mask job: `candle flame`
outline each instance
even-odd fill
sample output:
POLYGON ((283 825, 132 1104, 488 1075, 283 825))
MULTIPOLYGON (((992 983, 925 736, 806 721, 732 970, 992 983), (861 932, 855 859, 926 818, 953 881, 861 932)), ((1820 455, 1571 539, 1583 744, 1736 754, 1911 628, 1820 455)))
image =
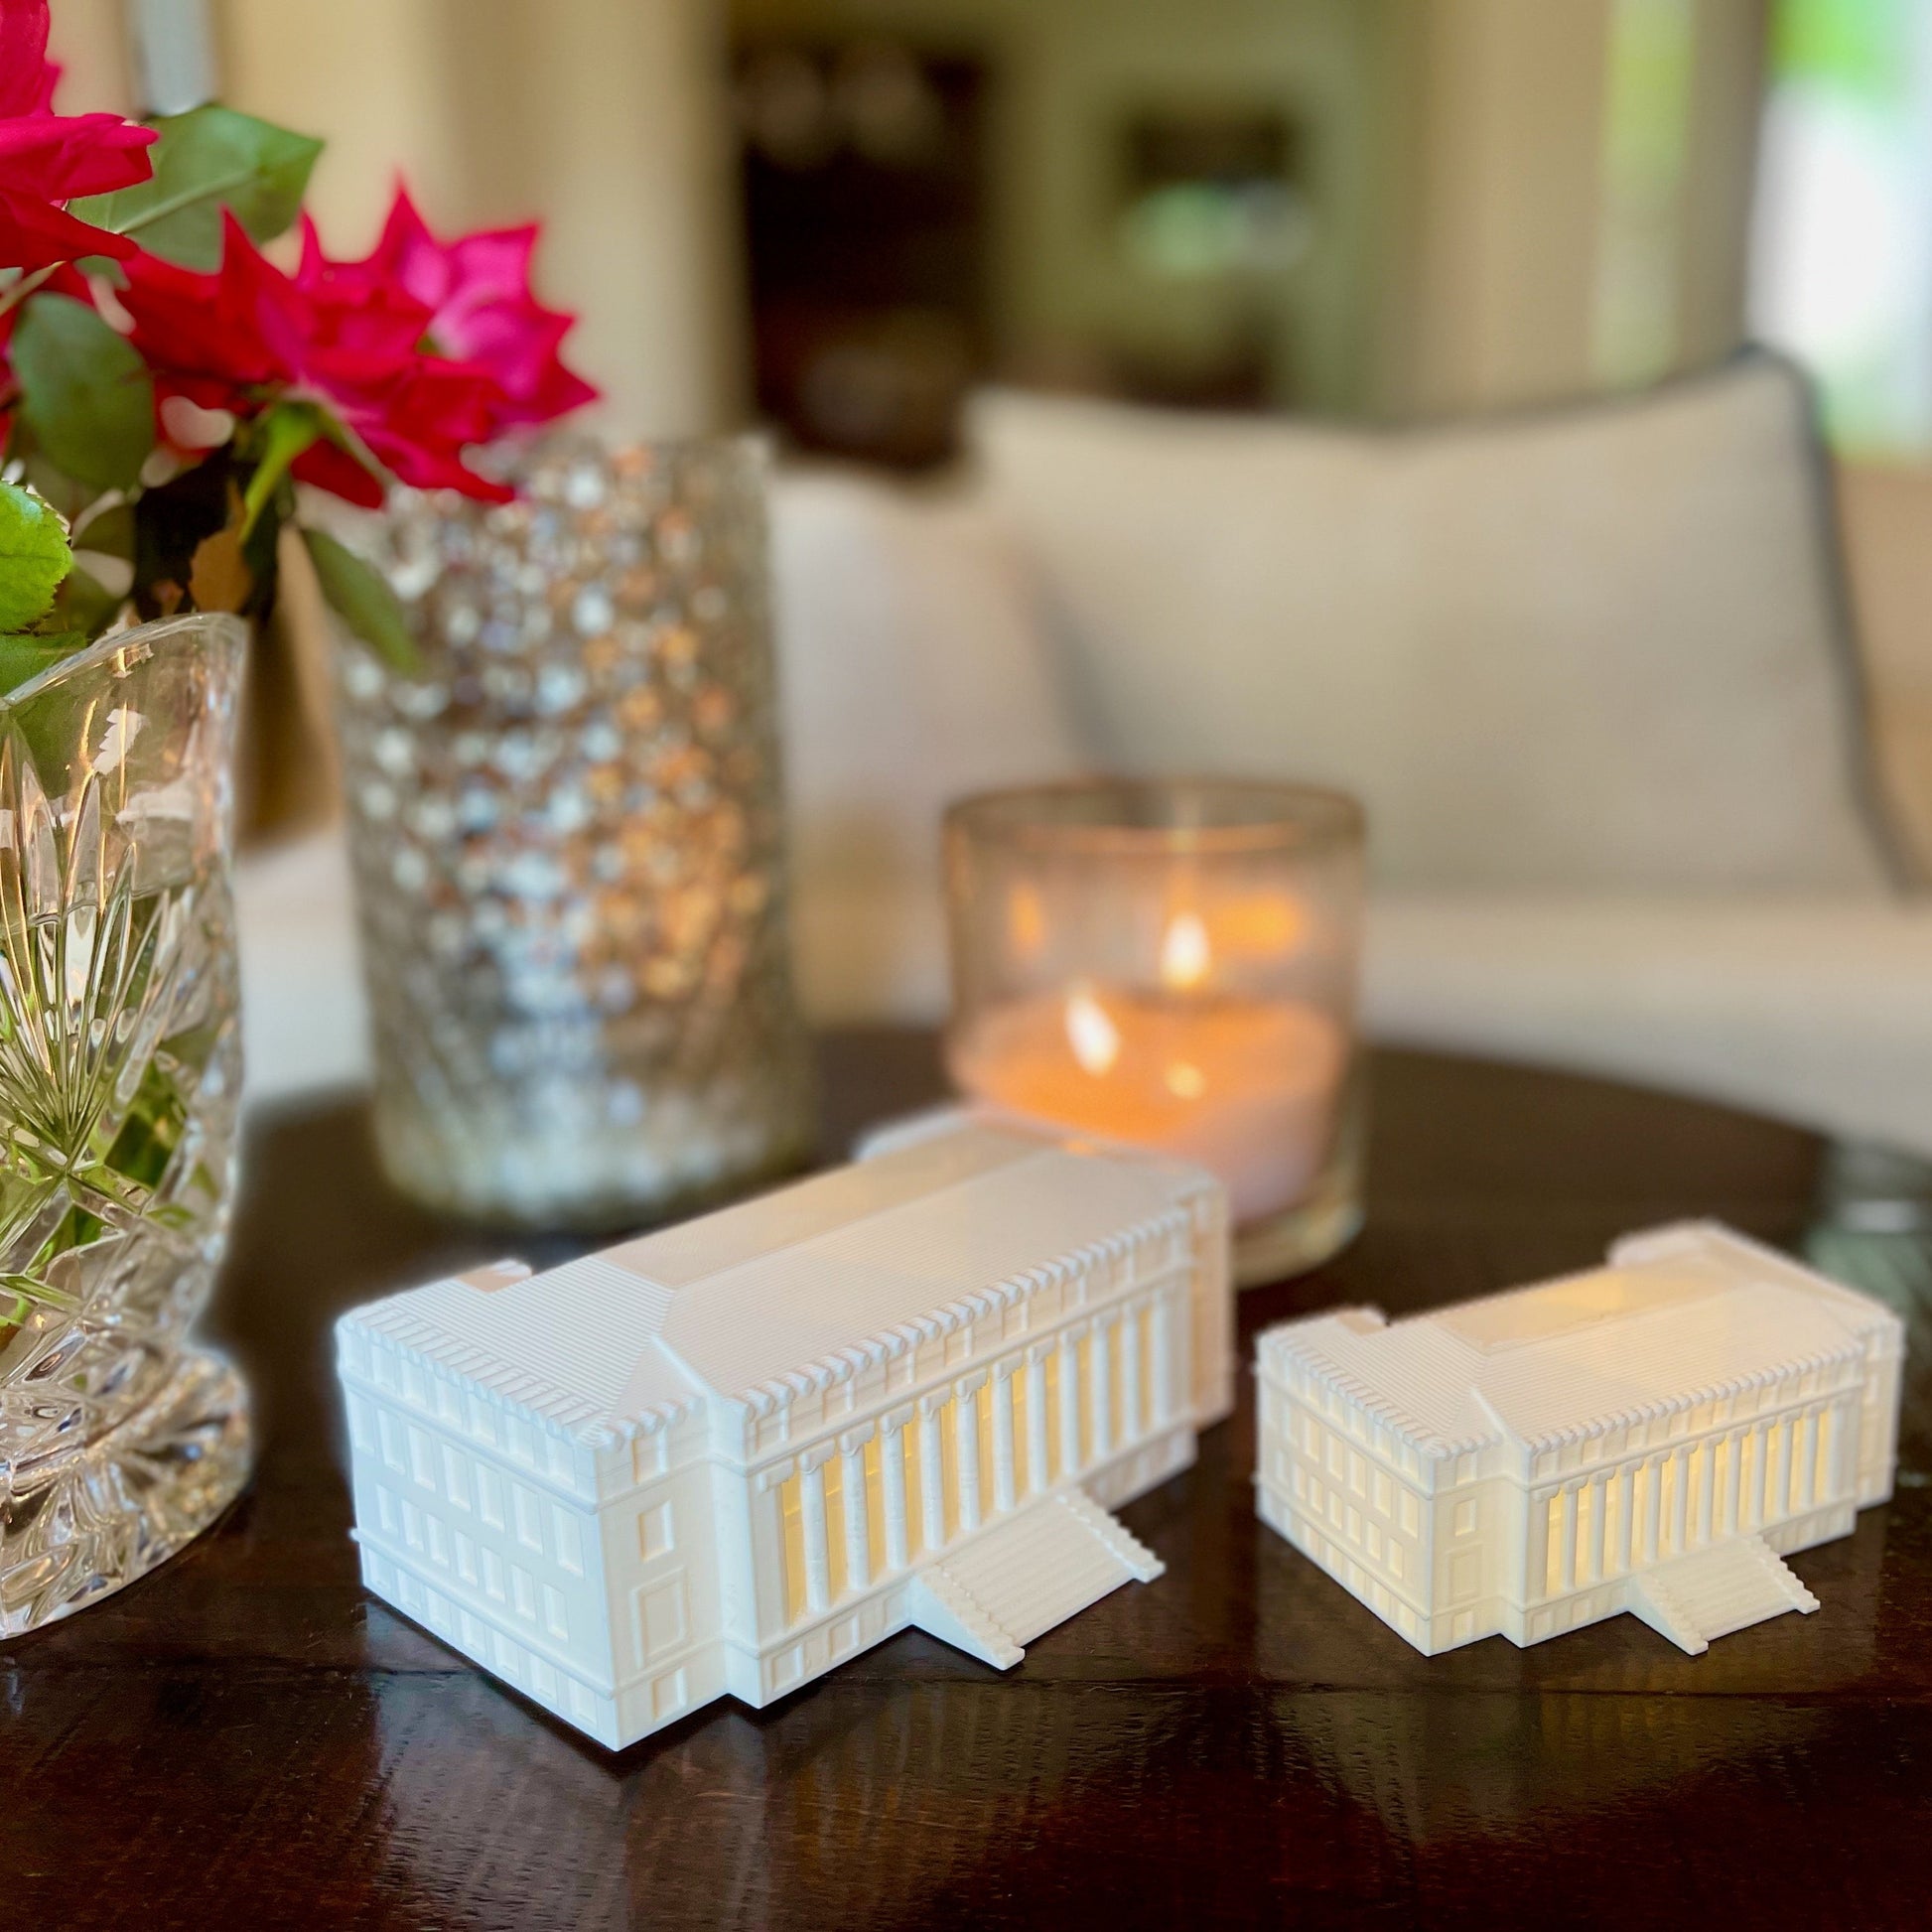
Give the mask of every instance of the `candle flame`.
POLYGON ((1183 992, 1198 988, 1206 978, 1211 964, 1211 950, 1206 927, 1198 913, 1183 910, 1170 919, 1162 943, 1159 970, 1162 984, 1171 991, 1183 992))
POLYGON ((1010 893, 1008 909, 1010 938, 1015 950, 1022 958, 1035 958, 1044 947, 1046 936, 1046 912, 1040 894, 1030 884, 1022 883, 1015 886, 1010 893))
POLYGON ((1201 1098, 1206 1089, 1205 1076, 1200 1068, 1187 1061, 1174 1061, 1167 1068, 1166 1083, 1171 1093, 1176 1098, 1189 1101, 1201 1098))
POLYGON ((1103 1075, 1112 1068, 1119 1056, 1121 1041, 1117 1026, 1090 991, 1078 987, 1068 995, 1063 1014, 1067 1039, 1075 1059, 1084 1072, 1094 1076, 1103 1075))

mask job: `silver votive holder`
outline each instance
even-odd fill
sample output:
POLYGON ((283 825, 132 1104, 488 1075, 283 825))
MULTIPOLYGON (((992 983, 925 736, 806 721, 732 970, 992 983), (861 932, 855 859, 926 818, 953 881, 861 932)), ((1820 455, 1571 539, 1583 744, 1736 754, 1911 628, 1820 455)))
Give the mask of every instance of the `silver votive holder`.
POLYGON ((609 449, 584 439, 542 445, 512 472, 519 498, 497 507, 447 494, 400 491, 365 543, 408 610, 422 665, 405 677, 359 645, 339 652, 339 721, 375 1060, 375 1127, 383 1166, 401 1189, 436 1207, 490 1222, 605 1230, 660 1217, 746 1187, 799 1163, 811 1143, 807 1044, 793 997, 786 941, 782 801, 768 606, 762 446, 747 438, 609 449))

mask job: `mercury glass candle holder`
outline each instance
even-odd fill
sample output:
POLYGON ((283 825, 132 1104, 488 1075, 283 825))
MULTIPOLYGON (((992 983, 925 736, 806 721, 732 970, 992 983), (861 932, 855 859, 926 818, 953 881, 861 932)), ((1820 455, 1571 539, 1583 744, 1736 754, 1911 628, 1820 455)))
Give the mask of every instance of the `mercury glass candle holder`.
POLYGON ((997 1108, 1170 1152, 1216 1171, 1230 1191, 1237 1278, 1245 1285, 1304 1271, 1331 1255, 1359 1228, 1362 1099, 1355 1033, 1363 884, 1363 816, 1351 798, 1311 787, 1248 782, 1100 780, 986 793, 954 805, 944 820, 954 1006, 945 1043, 949 1072, 966 1095, 997 1108))
POLYGON ((358 646, 341 652, 339 700, 351 844, 375 1049, 377 1142, 388 1173, 412 1196, 472 1218, 524 1225, 618 1228, 685 1209, 796 1165, 810 1145, 806 1042, 793 999, 784 926, 785 878, 760 444, 737 438, 611 450, 585 440, 545 444, 517 470, 518 499, 496 507, 442 493, 399 492, 369 546, 409 612, 423 664, 405 677, 358 646))

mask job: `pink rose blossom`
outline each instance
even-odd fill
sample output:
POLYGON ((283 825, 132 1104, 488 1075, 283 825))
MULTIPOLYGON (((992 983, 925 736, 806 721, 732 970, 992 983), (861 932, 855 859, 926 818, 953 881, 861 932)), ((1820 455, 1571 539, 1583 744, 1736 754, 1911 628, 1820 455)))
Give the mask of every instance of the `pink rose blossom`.
POLYGON ((487 375, 494 386, 491 433, 553 419, 596 398, 598 391, 563 364, 559 348, 576 318, 538 304, 529 285, 537 225, 481 231, 441 243, 432 233, 400 186, 375 250, 363 260, 332 262, 323 253, 314 226, 304 220, 302 257, 295 281, 304 289, 341 300, 375 301, 398 289, 429 311, 428 337, 435 350, 487 375))

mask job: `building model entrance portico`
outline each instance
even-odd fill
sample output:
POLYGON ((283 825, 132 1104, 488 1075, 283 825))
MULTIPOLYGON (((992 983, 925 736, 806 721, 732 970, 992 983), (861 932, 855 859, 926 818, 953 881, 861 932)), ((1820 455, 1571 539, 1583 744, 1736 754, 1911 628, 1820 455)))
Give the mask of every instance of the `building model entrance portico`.
POLYGON ((1071 1145, 1022 1129, 968 1127, 923 1140, 722 1212, 535 1276, 514 1264, 431 1284, 348 1313, 338 1326, 363 1576, 370 1589, 559 1716, 613 1747, 626 1744, 727 1692, 760 1707, 902 1628, 915 1625, 1002 1669, 1034 1638, 1129 1580, 1152 1580, 1163 1566, 1106 1512, 1193 1461, 1196 1432, 1232 1406, 1231 1311, 1223 1190, 1204 1172, 1116 1148, 1071 1145))
POLYGON ((1715 1225, 1693 1223, 1621 1241, 1603 1270, 1463 1304, 1391 1324, 1375 1310, 1349 1309, 1267 1330, 1258 1342, 1259 1514, 1426 1654, 1498 1632, 1527 1645, 1627 1609, 1687 1651, 1772 1615, 1819 1605, 1780 1558, 1851 1532, 1857 1510, 1891 1495, 1903 1326, 1886 1308, 1715 1225))

